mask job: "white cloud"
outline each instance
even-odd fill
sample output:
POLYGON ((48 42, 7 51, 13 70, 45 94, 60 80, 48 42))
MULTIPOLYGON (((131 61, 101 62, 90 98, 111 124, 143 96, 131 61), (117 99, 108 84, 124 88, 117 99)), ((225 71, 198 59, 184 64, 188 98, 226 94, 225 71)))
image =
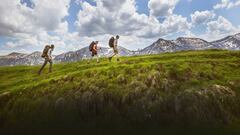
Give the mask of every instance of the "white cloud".
POLYGON ((176 5, 179 1, 180 0, 150 0, 148 4, 148 6, 150 10, 150 14, 153 16, 159 17, 161 16, 165 16, 172 15, 176 5))
POLYGON ((188 19, 180 15, 173 15, 168 17, 167 17, 162 24, 162 29, 164 29, 165 28, 167 32, 167 33, 171 33, 183 31, 187 30, 191 28, 191 23, 190 23, 186 20, 188 19))
POLYGON ((183 38, 184 37, 198 37, 196 35, 189 30, 185 31, 183 38))
POLYGON ((46 44, 55 44, 56 46, 54 53, 57 54, 69 51, 73 51, 89 45, 90 41, 98 40, 102 46, 108 46, 108 41, 111 36, 117 34, 121 35, 120 45, 129 49, 136 49, 146 47, 161 36, 165 36, 176 32, 188 30, 191 28, 191 24, 186 20, 188 19, 180 15, 170 14, 166 16, 163 22, 159 22, 156 16, 141 14, 137 12, 135 0, 125 0, 121 1, 117 0, 96 0, 96 6, 92 6, 87 2, 80 0, 73 1, 82 6, 82 10, 79 11, 77 21, 75 22, 78 31, 73 33, 68 33, 68 22, 62 20, 68 15, 69 0, 60 1, 56 0, 49 1, 45 0, 32 0, 33 6, 30 8, 25 5, 20 4, 20 2, 11 0, 9 1, 5 0, 7 3, 4 8, 4 4, 0 4, 0 10, 5 11, 0 14, 0 34, 4 36, 10 36, 11 38, 6 44, 0 47, 2 53, 10 52, 21 49, 27 53, 35 51, 41 51, 46 44))
POLYGON ((70 0, 60 0, 62 1, 56 0, 32 0, 35 6, 33 10, 34 12, 33 20, 34 19, 35 19, 38 26, 42 27, 49 31, 57 29, 58 27, 61 23, 63 18, 68 15, 68 9, 70 2, 70 0))
POLYGON ((34 4, 33 8, 30 8, 25 5, 27 4, 22 4, 21 5, 20 0, 2 0, 0 4, 0 35, 6 36, 7 35, 11 36, 16 34, 17 33, 33 33, 31 34, 37 33, 44 30, 49 31, 57 29, 62 22, 63 18, 68 15, 68 7, 70 0, 50 0, 52 1, 46 0, 32 0, 33 6, 34 4))
POLYGON ((232 25, 232 23, 228 20, 222 16, 220 16, 215 20, 211 21, 206 24, 207 25, 207 29, 206 33, 200 35, 196 35, 200 38, 202 38, 208 41, 212 41, 220 39, 230 35, 233 35, 239 32, 240 30, 240 28, 238 28, 232 25))
POLYGON ((21 49, 27 50, 31 52, 36 51, 41 51, 45 45, 50 44, 55 44, 56 48, 54 52, 54 54, 57 54, 69 51, 76 50, 83 47, 85 45, 81 44, 80 45, 81 41, 77 33, 67 33, 60 35, 62 34, 56 34, 52 35, 45 31, 42 31, 36 35, 28 34, 19 34, 14 37, 13 40, 8 41, 3 47, 4 47, 4 50, 8 50, 10 52, 21 49))
POLYGON ((165 18, 165 19, 162 23, 158 23, 160 22, 155 18, 151 18, 149 19, 147 25, 137 32, 137 35, 140 37, 148 38, 157 37, 165 36, 170 34, 183 31, 188 30, 191 28, 191 22, 190 24, 187 20, 187 18, 183 17, 180 15, 172 15, 165 18))
MULTIPOLYGON (((122 34, 126 35, 131 33, 131 31, 135 31, 139 29, 145 25, 147 17, 146 15, 139 15, 136 11, 135 5, 135 1, 133 0, 126 0, 124 4, 123 2, 121 7, 120 5, 119 8, 114 8, 114 10, 110 12, 108 11, 113 9, 110 8, 111 7, 110 3, 107 4, 109 7, 106 7, 106 5, 104 5, 102 0, 98 0, 97 2, 97 6, 93 6, 86 2, 83 2, 82 5, 83 10, 80 11, 78 15, 78 20, 76 23, 80 35, 94 36, 104 34, 122 34)), ((114 2, 110 2, 114 5, 115 5, 114 2)), ((114 1, 119 1, 117 0, 111 0, 114 1)))
POLYGON ((216 4, 214 7, 214 9, 220 9, 224 8, 229 9, 236 7, 239 7, 240 5, 240 0, 222 0, 221 3, 216 4))
POLYGON ((75 37, 70 39, 66 39, 74 36, 71 35, 76 35, 78 37, 77 33, 68 33, 68 23, 62 19, 68 15, 68 11, 70 0, 50 0, 52 1, 46 0, 31 0, 32 4, 31 8, 26 6, 26 4, 21 4, 19 0, 3 0, 0 4, 0 36, 5 37, 9 37, 7 42, 3 45, 0 46, 0 50, 6 50, 0 52, 11 52, 16 50, 20 50, 28 52, 31 51, 37 51, 41 50, 44 45, 52 43, 56 44, 61 49, 56 49, 58 53, 65 50, 67 51, 72 49, 74 44, 78 38, 75 37), (68 41, 69 45, 66 45, 68 41))
POLYGON ((204 11, 197 11, 192 14, 191 13, 191 17, 192 23, 198 25, 199 24, 203 24, 207 22, 208 21, 209 21, 215 17, 216 15, 213 11, 209 11, 208 10, 204 11))
POLYGON ((122 7, 127 1, 128 0, 96 0, 98 1, 98 5, 99 4, 106 9, 111 12, 112 11, 120 10, 122 7))
POLYGON ((190 24, 188 23, 186 18, 179 15, 175 15, 173 14, 166 17, 162 24, 156 17, 152 16, 148 16, 144 14, 139 14, 136 10, 135 0, 125 0, 118 8, 110 9, 111 5, 115 3, 111 1, 119 1, 117 0, 112 0, 108 3, 108 7, 102 5, 107 0, 97 0, 97 6, 93 6, 86 2, 82 2, 82 9, 78 15, 78 19, 76 23, 80 35, 94 36, 104 34, 116 35, 117 34, 128 36, 133 36, 131 35, 142 37, 150 37, 152 38, 157 36, 159 37, 167 34, 170 32, 176 32, 188 29, 190 28, 190 24), (108 11, 111 10, 111 12, 108 11))
MULTIPOLYGON (((175 33, 182 32, 187 36, 196 36, 190 30, 193 25, 204 24, 208 27, 206 33, 199 36, 208 40, 212 40, 221 38, 227 35, 234 34, 239 31, 240 28, 235 27, 225 18, 221 16, 217 17, 213 11, 196 11, 191 16, 192 24, 188 22, 187 18, 173 13, 175 7, 179 0, 149 0, 149 5, 150 15, 142 14, 137 12, 135 0, 96 0, 96 7, 90 4, 81 0, 75 0, 82 8, 77 16, 76 26, 78 31, 73 33, 68 33, 68 22, 62 19, 68 15, 69 4, 70 0, 50 0, 32 0, 33 4, 32 8, 30 8, 16 0, 4 0, 0 4, 0 36, 8 36, 13 37, 1 48, 0 46, 0 53, 13 52, 11 51, 19 50, 29 52, 42 50, 45 44, 55 44, 56 46, 55 54, 76 50, 88 46, 91 41, 98 40, 102 46, 108 46, 108 41, 111 36, 119 34, 121 35, 120 45, 130 49, 136 49, 146 47, 159 38, 175 33), (160 23, 158 17, 164 18, 160 23), (161 3, 157 7, 158 2, 161 3)), ((233 7, 230 1, 225 8, 233 7)), ((231 2, 236 4, 237 2, 231 2)))
POLYGON ((232 24, 232 23, 225 18, 221 16, 219 16, 217 20, 213 21, 207 23, 207 28, 208 32, 214 33, 216 34, 227 33, 235 31, 236 29, 232 24))

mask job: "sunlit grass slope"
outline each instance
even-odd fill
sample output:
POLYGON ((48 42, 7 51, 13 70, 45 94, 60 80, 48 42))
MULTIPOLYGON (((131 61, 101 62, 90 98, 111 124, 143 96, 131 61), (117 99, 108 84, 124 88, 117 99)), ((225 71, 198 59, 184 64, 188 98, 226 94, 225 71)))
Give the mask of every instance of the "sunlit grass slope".
MULTIPOLYGON (((104 57, 99 64, 92 60, 90 65, 85 61, 70 63, 55 64, 53 73, 48 74, 47 67, 41 76, 37 75, 39 66, 30 67, 26 66, 6 67, 0 67, 0 125, 3 129, 14 128, 20 129, 26 127, 33 129, 58 129, 69 128, 73 130, 80 130, 83 132, 99 133, 114 132, 114 131, 125 132, 129 131, 142 133, 155 132, 173 132, 162 127, 209 127, 220 128, 222 132, 227 134, 231 132, 236 133, 239 128, 240 112, 240 51, 209 50, 205 51, 189 51, 145 56, 123 57, 119 63, 114 60, 111 64, 104 57), (167 130, 159 130, 163 128, 167 130)), ((216 132, 209 129, 205 132, 214 133, 216 132)))

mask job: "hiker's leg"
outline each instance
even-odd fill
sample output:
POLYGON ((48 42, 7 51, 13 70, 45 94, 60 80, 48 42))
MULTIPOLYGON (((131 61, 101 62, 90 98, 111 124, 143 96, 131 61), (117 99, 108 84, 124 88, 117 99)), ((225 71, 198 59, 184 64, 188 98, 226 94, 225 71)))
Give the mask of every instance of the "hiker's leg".
POLYGON ((119 54, 118 56, 119 53, 117 48, 115 48, 114 51, 114 55, 117 59, 117 61, 119 61, 119 57, 118 59, 119 54))
POLYGON ((119 53, 117 52, 115 56, 116 56, 118 62, 120 60, 119 57, 119 53))
POLYGON ((52 67, 53 61, 51 60, 49 60, 50 65, 49 67, 49 71, 51 74, 52 70, 52 67))
POLYGON ((97 56, 97 63, 99 63, 99 55, 97 53, 96 58, 97 56))
POLYGON ((112 59, 116 54, 114 49, 112 54, 111 57, 112 59))
POLYGON ((111 61, 114 56, 114 54, 112 54, 109 58, 110 63, 111 61))
POLYGON ((47 60, 46 58, 43 64, 38 73, 40 75, 42 71, 46 65, 48 61, 47 60))
POLYGON ((113 57, 117 55, 115 52, 112 56, 113 57))
POLYGON ((93 55, 91 55, 91 56, 88 60, 88 64, 90 64, 90 62, 93 58, 93 55))
POLYGON ((99 55, 95 54, 92 56, 92 60, 94 60, 96 56, 97 62, 100 60, 98 60, 98 56, 99 55))
POLYGON ((113 48, 113 52, 111 56, 109 58, 110 63, 112 59, 116 54, 115 51, 115 48, 113 48))

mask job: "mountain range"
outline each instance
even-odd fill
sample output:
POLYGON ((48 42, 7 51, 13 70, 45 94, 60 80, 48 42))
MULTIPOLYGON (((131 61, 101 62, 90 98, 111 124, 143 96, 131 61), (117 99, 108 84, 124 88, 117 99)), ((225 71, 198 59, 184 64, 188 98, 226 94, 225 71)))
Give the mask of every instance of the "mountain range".
MULTIPOLYGON (((209 42, 199 38, 194 38, 180 37, 175 40, 166 40, 161 38, 149 46, 140 50, 136 51, 132 51, 120 46, 119 47, 119 55, 122 56, 144 55, 153 54, 157 54, 165 52, 173 52, 187 50, 196 50, 217 49, 236 50, 240 50, 240 33, 234 35, 228 36, 222 39, 211 42, 209 42)), ((0 66, 5 66, 26 65, 36 65, 40 64, 44 61, 41 57, 41 52, 34 52, 30 54, 25 54, 14 52, 5 56, 0 56, 0 66)), ((91 54, 88 47, 85 47, 81 49, 76 51, 73 51, 54 56, 54 61, 58 63, 59 62, 72 62, 77 61, 91 57, 91 54)), ((102 47, 101 48, 98 54, 102 57, 110 56, 112 52, 112 48, 102 47)))

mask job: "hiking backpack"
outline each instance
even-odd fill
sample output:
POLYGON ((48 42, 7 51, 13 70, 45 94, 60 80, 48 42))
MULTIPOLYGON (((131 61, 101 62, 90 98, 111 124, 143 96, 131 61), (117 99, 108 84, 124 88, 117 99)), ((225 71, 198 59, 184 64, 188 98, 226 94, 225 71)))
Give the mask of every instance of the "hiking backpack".
POLYGON ((46 45, 42 53, 41 57, 44 58, 48 55, 48 52, 51 47, 48 45, 46 45))
POLYGON ((113 48, 114 46, 114 39, 115 41, 114 37, 111 37, 109 41, 109 47, 113 48))
POLYGON ((93 50, 93 48, 95 44, 94 40, 92 43, 91 41, 91 44, 89 46, 89 51, 92 52, 93 50))

